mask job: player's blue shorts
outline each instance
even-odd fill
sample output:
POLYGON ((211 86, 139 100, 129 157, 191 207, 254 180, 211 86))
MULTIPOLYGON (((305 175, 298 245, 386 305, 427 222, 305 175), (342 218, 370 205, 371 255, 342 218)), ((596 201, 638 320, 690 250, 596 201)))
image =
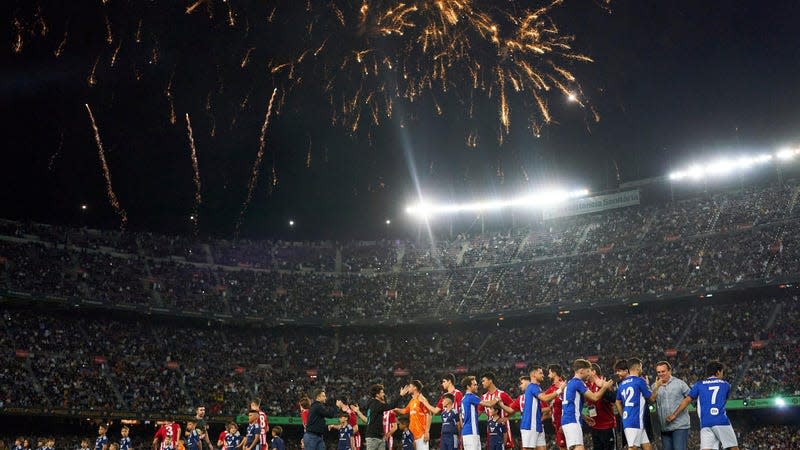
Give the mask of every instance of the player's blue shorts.
POLYGON ((441 450, 456 450, 458 447, 458 436, 454 434, 443 434, 441 438, 441 450))

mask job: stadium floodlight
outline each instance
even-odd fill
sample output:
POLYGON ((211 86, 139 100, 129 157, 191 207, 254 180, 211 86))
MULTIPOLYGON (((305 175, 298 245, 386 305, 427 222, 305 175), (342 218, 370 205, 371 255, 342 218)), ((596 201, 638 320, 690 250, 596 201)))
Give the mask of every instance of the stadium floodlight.
POLYGON ((744 171, 756 166, 763 165, 769 162, 776 160, 787 162, 800 155, 800 147, 793 148, 789 147, 785 147, 772 154, 765 153, 753 156, 743 156, 736 158, 722 158, 710 161, 704 164, 695 164, 684 170, 676 171, 669 174, 668 178, 673 181, 677 181, 688 179, 695 181, 709 177, 724 176, 736 172, 744 171))
POLYGON ((793 149, 786 147, 788 148, 783 148, 776 153, 775 156, 778 159, 784 161, 790 160, 797 156, 800 151, 799 149, 793 149))
POLYGON ((458 204, 436 204, 423 201, 407 207, 405 212, 410 215, 425 219, 435 215, 452 214, 466 212, 485 212, 517 207, 536 208, 543 208, 556 205, 571 199, 587 196, 589 192, 586 188, 572 191, 562 190, 548 190, 509 199, 499 199, 458 204))

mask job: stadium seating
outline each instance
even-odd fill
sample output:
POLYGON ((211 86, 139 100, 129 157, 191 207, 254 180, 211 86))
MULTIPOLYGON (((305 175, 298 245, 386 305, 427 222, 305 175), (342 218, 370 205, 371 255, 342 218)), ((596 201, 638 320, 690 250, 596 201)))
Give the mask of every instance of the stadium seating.
POLYGON ((543 323, 537 318, 532 326, 484 327, 463 334, 461 325, 445 325, 464 317, 537 312, 537 308, 585 304, 604 314, 604 308, 646 297, 665 299, 744 286, 759 286, 800 279, 798 185, 788 184, 754 187, 668 203, 635 207, 474 235, 465 234, 433 243, 403 241, 337 242, 221 241, 195 242, 185 237, 68 228, 0 220, 0 291, 35 298, 90 299, 99 307, 125 307, 143 312, 158 311, 208 319, 208 327, 176 317, 153 323, 135 315, 122 322, 100 314, 75 319, 68 311, 28 314, 12 307, 2 311, 5 325, 0 330, 3 348, 19 350, 2 355, 0 401, 4 406, 185 412, 195 401, 206 401, 216 412, 237 413, 251 395, 263 395, 272 414, 292 414, 297 397, 312 385, 323 384, 334 394, 359 397, 368 383, 410 372, 432 385, 442 370, 496 370, 512 392, 519 362, 566 363, 574 357, 595 355, 606 368, 617 358, 638 355, 653 362, 673 347, 676 373, 690 381, 700 376, 704 361, 717 356, 730 366, 738 398, 799 392, 800 380, 794 368, 798 361, 798 303, 792 296, 776 298, 763 294, 735 304, 695 304, 677 309, 649 307, 603 317, 601 327, 579 318, 543 323), (287 332, 279 327, 262 327, 257 335, 231 325, 246 320, 274 325, 287 320, 319 325, 359 320, 375 328, 287 332), (398 332, 405 320, 424 317, 433 331, 398 332), (226 317, 230 324, 215 326, 214 317, 226 317))

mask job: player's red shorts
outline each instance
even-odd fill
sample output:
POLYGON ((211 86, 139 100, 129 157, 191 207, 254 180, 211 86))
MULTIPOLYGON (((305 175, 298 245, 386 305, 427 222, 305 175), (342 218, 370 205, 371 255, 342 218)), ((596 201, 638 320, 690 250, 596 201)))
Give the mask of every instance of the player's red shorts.
POLYGON ((560 426, 555 428, 556 434, 556 443, 557 447, 562 448, 566 448, 566 442, 564 434, 562 429, 560 426))

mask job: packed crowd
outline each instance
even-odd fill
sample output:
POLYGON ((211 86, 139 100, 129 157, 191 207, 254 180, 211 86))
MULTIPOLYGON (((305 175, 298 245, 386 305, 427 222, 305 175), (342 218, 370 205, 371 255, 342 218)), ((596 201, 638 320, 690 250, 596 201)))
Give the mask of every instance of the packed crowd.
POLYGON ((795 296, 781 299, 756 299, 730 304, 704 304, 657 309, 640 307, 586 317, 534 318, 524 323, 489 325, 470 330, 468 324, 408 329, 404 327, 365 329, 311 329, 259 328, 255 334, 251 326, 186 323, 165 318, 161 320, 113 320, 101 314, 78 317, 70 312, 59 314, 9 309, 2 311, 1 347, 17 350, 0 355, 0 404, 6 407, 36 407, 93 410, 120 409, 179 413, 202 401, 214 413, 236 414, 244 399, 258 394, 264 398, 264 409, 272 414, 293 415, 297 398, 312 386, 324 386, 334 395, 356 399, 363 394, 359 388, 380 380, 389 386, 409 375, 430 382, 431 396, 436 394, 435 378, 444 371, 493 370, 513 394, 521 367, 531 361, 565 364, 575 357, 585 357, 608 368, 619 359, 638 354, 650 364, 665 357, 674 364, 676 376, 695 381, 702 373, 702 361, 715 357, 736 370, 730 374, 738 398, 800 393, 800 379, 794 369, 800 362, 798 324, 800 304, 795 296), (536 348, 529 344, 535 335, 536 348))
POLYGON ((792 184, 745 189, 665 204, 628 208, 548 222, 502 232, 437 241, 434 245, 401 241, 299 243, 263 241, 193 243, 188 238, 75 229, 0 221, 0 289, 56 297, 81 297, 106 303, 168 308, 207 313, 313 319, 361 319, 401 312, 430 317, 530 309, 537 306, 573 302, 593 303, 650 296, 674 296, 705 289, 717 289, 800 275, 800 243, 794 238, 800 231, 797 202, 798 186, 792 184))
POLYGON ((740 439, 740 449, 745 450, 788 450, 800 448, 800 427, 794 426, 757 426, 747 430, 743 433, 740 439))

